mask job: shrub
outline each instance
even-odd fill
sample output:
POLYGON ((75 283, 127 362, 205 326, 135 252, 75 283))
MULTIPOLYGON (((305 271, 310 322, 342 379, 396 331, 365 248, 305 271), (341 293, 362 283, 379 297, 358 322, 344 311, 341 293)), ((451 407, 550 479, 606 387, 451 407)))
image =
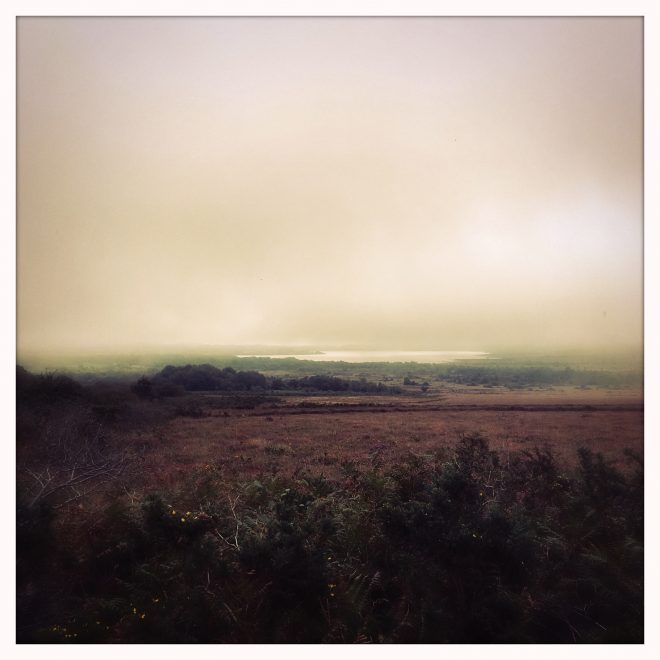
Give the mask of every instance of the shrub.
POLYGON ((597 454, 580 449, 578 470, 566 475, 548 449, 523 452, 504 465, 482 436, 463 436, 452 453, 439 460, 412 457, 388 470, 379 465, 363 472, 346 463, 341 484, 313 474, 252 480, 229 497, 218 489, 213 476, 199 475, 181 491, 146 496, 138 505, 109 507, 71 564, 65 552, 54 552, 47 511, 19 512, 19 548, 23 578, 44 559, 44 553, 31 554, 30 548, 50 544, 49 573, 60 578, 57 589, 43 581, 41 601, 19 584, 19 613, 19 641, 75 641, 72 637, 61 639, 64 628, 79 641, 274 642, 641 642, 643 638, 643 484, 640 457, 630 457, 639 467, 630 473, 619 472, 597 454), (194 511, 175 503, 187 498, 200 502, 194 511))

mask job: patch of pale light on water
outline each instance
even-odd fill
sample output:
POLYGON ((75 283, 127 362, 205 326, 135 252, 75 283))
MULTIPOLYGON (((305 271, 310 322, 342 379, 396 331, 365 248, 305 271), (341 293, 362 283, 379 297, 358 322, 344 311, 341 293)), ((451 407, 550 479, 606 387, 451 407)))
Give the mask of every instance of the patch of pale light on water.
POLYGON ((354 363, 377 362, 409 362, 432 363, 445 363, 466 360, 493 359, 487 352, 479 351, 353 351, 346 350, 344 351, 327 351, 311 354, 282 354, 238 355, 239 358, 251 357, 280 359, 287 358, 320 362, 339 361, 354 363))

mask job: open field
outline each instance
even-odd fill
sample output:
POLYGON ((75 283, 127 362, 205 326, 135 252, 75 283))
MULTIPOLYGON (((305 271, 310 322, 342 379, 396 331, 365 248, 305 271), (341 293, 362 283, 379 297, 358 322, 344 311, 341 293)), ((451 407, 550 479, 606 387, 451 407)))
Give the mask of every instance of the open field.
POLYGON ((369 466, 376 456, 384 464, 394 464, 409 454, 430 455, 453 446, 462 435, 478 433, 488 439, 492 448, 506 453, 547 446, 567 465, 575 463, 577 447, 584 446, 622 465, 624 461, 623 449, 643 452, 643 410, 641 393, 629 390, 604 391, 567 388, 526 392, 469 390, 457 388, 438 396, 419 397, 401 396, 290 396, 246 410, 225 410, 222 396, 198 395, 199 417, 177 417, 156 428, 137 431, 130 441, 131 446, 140 448, 140 476, 135 486, 165 487, 170 485, 192 470, 209 465, 219 468, 232 481, 268 474, 307 471, 337 477, 343 463, 353 461, 362 466, 369 466))
MULTIPOLYGON (((524 390, 452 386, 433 387, 425 396, 413 391, 398 395, 370 395, 325 393, 267 396, 197 393, 167 401, 146 402, 112 434, 112 442, 126 452, 130 462, 122 480, 140 492, 171 487, 197 469, 213 466, 229 484, 264 475, 310 472, 336 478, 348 462, 367 468, 376 460, 382 465, 393 465, 410 455, 429 457, 452 448, 463 435, 479 434, 488 440, 491 448, 507 455, 522 450, 548 447, 565 466, 574 466, 579 446, 601 453, 618 467, 625 467, 625 448, 643 455, 643 393, 636 388, 610 389, 563 387, 524 390)), ((26 478, 20 474, 21 467, 30 463, 36 439, 18 445, 19 482, 26 478)), ((79 413, 75 407, 51 424, 62 424, 79 413)), ((40 431, 30 426, 26 432, 27 437, 40 431)))

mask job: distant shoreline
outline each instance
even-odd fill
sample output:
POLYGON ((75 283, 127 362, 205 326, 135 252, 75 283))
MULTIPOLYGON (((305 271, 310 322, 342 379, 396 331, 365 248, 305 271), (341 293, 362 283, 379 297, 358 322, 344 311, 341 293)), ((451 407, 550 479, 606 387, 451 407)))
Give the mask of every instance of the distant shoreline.
POLYGON ((489 353, 481 351, 382 351, 376 350, 368 351, 329 351, 306 354, 302 353, 280 354, 239 354, 235 357, 242 358, 298 359, 319 362, 346 362, 350 363, 393 362, 418 362, 430 364, 439 364, 463 360, 492 359, 489 353))

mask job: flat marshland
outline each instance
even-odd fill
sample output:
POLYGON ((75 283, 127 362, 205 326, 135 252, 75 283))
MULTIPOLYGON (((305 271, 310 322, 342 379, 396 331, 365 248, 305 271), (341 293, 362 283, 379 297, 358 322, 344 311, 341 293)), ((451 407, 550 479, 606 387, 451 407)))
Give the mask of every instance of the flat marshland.
POLYGON ((22 641, 419 642, 642 641, 643 483, 643 394, 636 374, 547 367, 412 365, 314 365, 248 360, 231 366, 185 365, 153 369, 147 376, 37 375, 18 369, 18 638, 22 641))
POLYGON ((247 400, 252 409, 226 409, 227 397, 220 395, 198 395, 194 400, 193 413, 176 417, 155 428, 135 430, 128 447, 140 447, 140 459, 144 467, 138 487, 170 485, 190 470, 211 464, 223 470, 231 480, 266 474, 291 474, 302 471, 320 472, 329 477, 338 477, 343 462, 353 461, 363 467, 369 466, 376 453, 386 463, 395 464, 410 454, 429 455, 452 448, 462 435, 479 434, 488 439, 491 448, 508 454, 522 450, 547 447, 566 465, 573 465, 577 459, 577 446, 583 446, 602 454, 619 465, 624 463, 623 449, 629 448, 641 453, 643 446, 643 414, 641 393, 635 390, 613 391, 585 391, 573 388, 528 392, 495 391, 478 388, 446 388, 439 395, 432 392, 420 396, 402 395, 326 395, 288 396, 256 404, 247 400))

